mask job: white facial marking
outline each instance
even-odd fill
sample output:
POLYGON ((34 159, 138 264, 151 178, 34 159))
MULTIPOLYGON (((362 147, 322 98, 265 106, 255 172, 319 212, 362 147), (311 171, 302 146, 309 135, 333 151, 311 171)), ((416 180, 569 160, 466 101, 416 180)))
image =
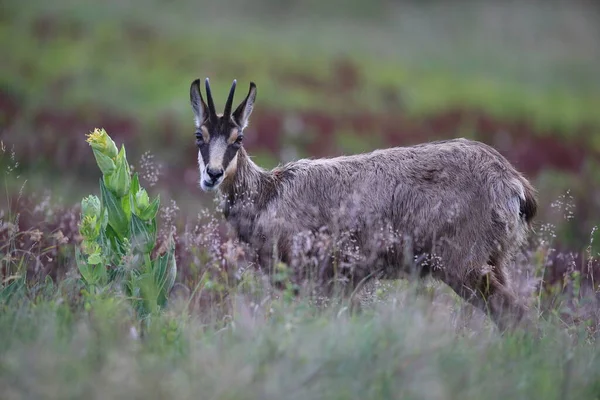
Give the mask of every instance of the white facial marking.
POLYGON ((202 190, 206 191, 210 191, 214 188, 210 187, 207 187, 205 184, 206 178, 207 180, 206 171, 206 167, 202 156, 201 151, 198 151, 198 162, 200 174, 200 186, 202 190))
POLYGON ((221 137, 218 137, 210 143, 209 154, 209 164, 208 166, 212 169, 219 169, 223 168, 223 160, 227 146, 225 139, 221 137))
POLYGON ((222 175, 218 180, 213 183, 207 172, 208 167, 213 170, 219 170, 223 168, 223 160, 227 145, 224 138, 220 137, 210 142, 209 147, 209 164, 205 166, 200 150, 198 153, 198 160, 201 178, 200 179, 200 185, 202 190, 207 191, 213 191, 218 188, 226 175, 222 175))

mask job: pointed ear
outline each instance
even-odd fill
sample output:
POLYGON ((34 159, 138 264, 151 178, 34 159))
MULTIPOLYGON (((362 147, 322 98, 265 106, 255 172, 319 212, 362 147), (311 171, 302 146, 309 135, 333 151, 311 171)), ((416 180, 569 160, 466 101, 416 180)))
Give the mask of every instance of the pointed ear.
POLYGON ((257 90, 255 83, 251 81, 249 91, 246 97, 243 102, 239 105, 235 111, 232 116, 237 125, 243 130, 248 124, 249 117, 252 112, 257 90))
POLYGON ((200 89, 200 81, 201 80, 197 79, 192 82, 190 89, 190 100, 194 114, 196 128, 199 128, 205 121, 208 115, 207 110, 207 106, 202 97, 200 89))

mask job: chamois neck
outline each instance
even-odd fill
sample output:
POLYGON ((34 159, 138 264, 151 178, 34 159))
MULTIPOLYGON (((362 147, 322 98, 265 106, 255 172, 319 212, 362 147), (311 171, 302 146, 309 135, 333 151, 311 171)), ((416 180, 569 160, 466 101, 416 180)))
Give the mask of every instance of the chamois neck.
POLYGON ((243 147, 238 151, 236 171, 221 184, 221 193, 226 203, 224 209, 226 216, 230 208, 237 202, 241 200, 250 200, 258 206, 265 200, 265 194, 272 192, 269 190, 272 185, 271 173, 255 164, 250 158, 243 147))

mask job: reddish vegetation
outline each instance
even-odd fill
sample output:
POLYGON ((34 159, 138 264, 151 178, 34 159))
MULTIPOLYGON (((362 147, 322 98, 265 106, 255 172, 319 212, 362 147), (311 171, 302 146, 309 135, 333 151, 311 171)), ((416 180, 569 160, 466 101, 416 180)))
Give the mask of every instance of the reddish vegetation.
MULTIPOLYGON (((396 146, 414 144, 430 140, 458 137, 462 128, 468 123, 477 134, 477 139, 492 145, 508 158, 522 171, 533 177, 543 169, 550 168, 573 172, 579 171, 585 159, 591 157, 598 160, 599 154, 591 151, 582 144, 574 140, 565 141, 550 132, 541 134, 522 123, 508 123, 496 120, 481 113, 466 111, 448 111, 421 121, 410 119, 401 114, 378 115, 366 114, 347 116, 334 116, 316 111, 298 113, 307 132, 313 133, 316 139, 308 145, 307 152, 313 157, 324 157, 339 154, 334 142, 334 134, 340 127, 348 127, 356 134, 367 137, 378 136, 384 140, 385 145, 396 146)), ((278 137, 283 130, 283 119, 267 112, 257 113, 252 123, 255 131, 260 135, 261 148, 278 149, 278 137)))
MULTIPOLYGON (((81 239, 78 234, 79 205, 72 208, 58 207, 50 204, 47 198, 36 199, 31 197, 19 198, 15 195, 11 200, 13 215, 20 214, 16 225, 0 224, 0 243, 11 246, 15 250, 11 254, 22 254, 28 257, 28 276, 34 280, 49 276, 53 279, 62 279, 74 263, 74 251, 72 245, 79 243, 81 239), (15 238, 14 232, 21 232, 15 238)), ((179 281, 188 283, 198 278, 198 272, 189 266, 206 268, 206 272, 220 277, 224 272, 231 278, 235 273, 236 267, 243 266, 246 262, 243 249, 232 245, 228 242, 227 231, 223 223, 211 222, 207 220, 195 221, 183 215, 168 218, 161 212, 159 224, 161 233, 155 252, 159 251, 166 238, 166 232, 175 227, 176 256, 179 267, 179 281), (198 253, 204 253, 203 262, 198 257, 198 253)), ((580 272, 583 291, 600 282, 600 261, 596 258, 590 259, 582 253, 574 253, 558 246, 553 246, 554 250, 547 255, 547 266, 544 271, 543 287, 548 290, 556 285, 560 291, 572 295, 573 272, 580 272)), ((0 276, 6 276, 8 271, 0 269, 0 276)))
POLYGON ((275 154, 281 149, 281 134, 283 126, 283 118, 281 114, 260 112, 257 110, 255 117, 248 128, 249 133, 245 139, 247 145, 250 149, 255 148, 263 149, 275 154))
MULTIPOLYGON (((536 132, 525 123, 499 121, 479 112, 464 110, 451 110, 422 120, 410 118, 398 111, 381 114, 366 113, 347 115, 333 115, 314 110, 298 112, 293 114, 301 123, 301 130, 310 136, 311 140, 306 140, 306 152, 313 157, 326 157, 340 154, 335 142, 334 133, 341 129, 348 130, 366 138, 377 136, 386 146, 408 145, 430 140, 459 136, 465 126, 477 134, 477 138, 494 146, 527 175, 534 176, 544 169, 551 168, 578 173, 585 160, 591 158, 598 159, 599 155, 575 140, 562 140, 551 132, 536 132)), ((30 128, 36 133, 35 140, 15 140, 17 154, 28 162, 42 158, 50 161, 61 170, 67 169, 75 163, 84 162, 87 157, 87 148, 80 137, 95 127, 103 127, 119 142, 135 145, 141 141, 140 134, 141 127, 137 120, 89 105, 82 105, 70 111, 43 109, 34 113, 30 128)), ((285 129, 285 119, 291 115, 259 108, 253 117, 249 132, 247 145, 251 151, 260 149, 277 155, 282 148, 285 129)), ((144 137, 153 136, 154 144, 164 148, 176 148, 185 144, 178 139, 179 132, 187 128, 169 114, 159 117, 152 132, 144 132, 144 137)), ((6 133, 17 119, 20 108, 16 97, 5 91, 0 90, 0 117, 6 133)), ((338 78, 344 88, 357 86, 358 75, 342 63, 338 78)))
POLYGON ((333 67, 333 86, 343 93, 354 90, 361 85, 361 76, 360 72, 351 60, 343 59, 344 58, 335 60, 333 67))
POLYGON ((598 154, 590 151, 579 141, 572 139, 566 141, 559 138, 552 132, 537 132, 523 122, 507 122, 496 120, 480 112, 473 112, 456 110, 444 114, 433 119, 429 125, 434 132, 456 132, 467 123, 473 131, 477 133, 478 139, 490 144, 496 148, 508 158, 521 170, 527 174, 534 176, 544 169, 551 168, 573 172, 579 171, 586 157, 598 158, 598 154))
POLYGON ((6 91, 0 90, 0 127, 8 127, 17 119, 19 111, 18 102, 15 96, 6 91))
POLYGON ((60 36, 74 40, 79 38, 83 32, 83 28, 82 24, 74 20, 65 18, 59 19, 48 16, 40 16, 33 22, 32 31, 34 37, 43 42, 54 40, 60 36))
MULTIPOLYGON (((49 202, 49 198, 36 199, 29 197, 19 199, 17 195, 11 197, 12 215, 19 215, 17 221, 10 221, 5 214, 0 225, 0 241, 3 250, 8 256, 13 255, 24 256, 28 264, 27 276, 31 278, 38 278, 48 276, 54 279, 63 278, 67 272, 74 255, 70 244, 79 240, 78 233, 79 209, 53 206, 49 202)), ((6 277, 8 271, 0 269, 0 276, 6 277)), ((8 265, 3 263, 4 268, 8 265)), ((16 259, 15 263, 20 260, 16 259)))
POLYGON ((544 278, 547 283, 565 282, 570 280, 568 275, 574 272, 580 272, 583 282, 589 282, 597 285, 600 281, 600 260, 596 258, 590 258, 583 254, 571 252, 566 249, 555 248, 555 251, 548 257, 549 266, 545 271, 544 278))
MULTIPOLYGON (((585 160, 598 159, 598 155, 576 140, 562 140, 551 132, 536 132, 525 123, 500 121, 479 112, 464 110, 452 110, 423 119, 410 118, 396 109, 380 114, 362 112, 345 115, 332 115, 317 110, 285 113, 259 107, 254 114, 248 131, 246 145, 251 153, 259 150, 278 155, 289 138, 289 120, 296 120, 298 127, 299 143, 310 157, 322 157, 338 155, 342 152, 336 143, 335 132, 350 131, 368 140, 375 137, 386 146, 408 145, 430 140, 461 136, 464 128, 477 133, 477 138, 494 146, 528 176, 534 177, 541 171, 549 168, 579 173, 585 160)), ((47 165, 61 172, 72 173, 72 165, 78 165, 84 170, 94 171, 93 160, 82 136, 95 127, 103 127, 119 142, 129 147, 133 157, 136 149, 152 150, 159 148, 181 156, 170 162, 164 172, 169 176, 162 181, 168 188, 185 187, 196 191, 196 164, 192 141, 181 140, 181 132, 192 129, 169 113, 157 116, 156 124, 143 132, 141 123, 135 119, 96 107, 90 103, 67 111, 43 109, 33 113, 31 122, 22 125, 36 134, 26 135, 14 131, 20 111, 18 98, 0 89, 0 120, 5 126, 0 135, 12 135, 4 140, 8 145, 12 145, 23 167, 47 165)), ((357 72, 342 63, 338 75, 339 82, 345 82, 343 86, 354 87, 360 82, 357 72)), ((591 218, 597 216, 593 210, 577 210, 591 218)), ((594 206, 583 201, 582 206, 594 206)))
POLYGON ((15 98, 0 89, 0 121, 3 122, 0 134, 7 145, 14 146, 14 150, 23 167, 50 164, 51 168, 63 172, 73 172, 73 164, 83 167, 92 165, 88 146, 84 140, 85 135, 96 127, 102 127, 112 134, 117 141, 126 145, 132 145, 140 129, 135 120, 89 105, 84 105, 75 110, 65 111, 43 109, 34 113, 30 122, 24 122, 28 133, 16 132, 12 127, 19 115, 20 109, 15 98))
MULTIPOLYGON (((304 90, 309 90, 314 93, 319 93, 334 97, 335 96, 346 96, 355 90, 360 88, 362 81, 361 73, 356 66, 351 60, 344 58, 337 58, 332 64, 331 78, 324 80, 309 74, 300 72, 292 72, 288 71, 275 73, 274 77, 278 82, 282 86, 302 88, 304 90)), ((351 99, 346 100, 351 102, 351 99)))
POLYGON ((98 108, 84 106, 79 109, 74 111, 66 112, 46 110, 42 110, 35 115, 32 122, 33 127, 36 132, 42 131, 54 137, 76 137, 90 131, 95 127, 102 127, 117 136, 122 140, 126 142, 133 138, 138 132, 138 128, 133 119, 128 118, 116 115, 111 112, 96 109, 98 108))

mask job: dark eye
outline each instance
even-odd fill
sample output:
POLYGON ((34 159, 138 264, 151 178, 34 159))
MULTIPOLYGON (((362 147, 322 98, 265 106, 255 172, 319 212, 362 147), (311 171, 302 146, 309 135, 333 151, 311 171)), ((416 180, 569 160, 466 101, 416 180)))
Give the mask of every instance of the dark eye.
POLYGON ((243 135, 240 134, 236 139, 234 143, 234 144, 238 146, 242 144, 243 140, 243 135))
POLYGON ((203 136, 200 132, 196 132, 196 143, 198 147, 199 147, 205 143, 203 136))

